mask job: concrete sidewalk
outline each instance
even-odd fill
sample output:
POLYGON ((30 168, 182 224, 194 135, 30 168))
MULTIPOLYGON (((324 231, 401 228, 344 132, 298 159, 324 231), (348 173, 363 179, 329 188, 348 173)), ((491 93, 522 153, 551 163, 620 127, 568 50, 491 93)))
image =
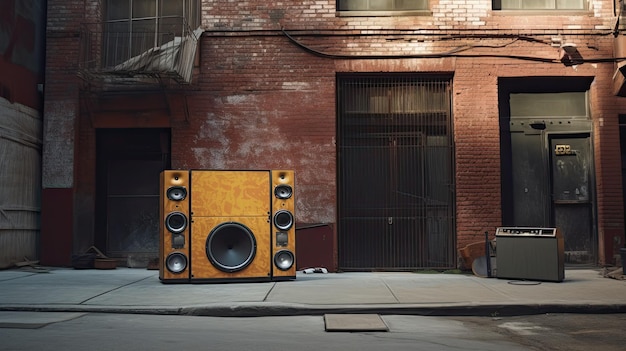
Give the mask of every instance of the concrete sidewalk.
POLYGON ((352 273, 304 274, 298 271, 297 280, 281 282, 206 284, 162 284, 158 278, 158 271, 142 269, 119 268, 111 270, 80 270, 57 268, 41 271, 23 268, 0 271, 0 311, 94 312, 218 316, 320 315, 330 313, 364 313, 430 315, 474 315, 479 316, 518 315, 544 313, 626 313, 626 281, 604 278, 599 269, 584 269, 566 270, 564 282, 532 282, 478 277, 466 274, 375 273, 352 273))

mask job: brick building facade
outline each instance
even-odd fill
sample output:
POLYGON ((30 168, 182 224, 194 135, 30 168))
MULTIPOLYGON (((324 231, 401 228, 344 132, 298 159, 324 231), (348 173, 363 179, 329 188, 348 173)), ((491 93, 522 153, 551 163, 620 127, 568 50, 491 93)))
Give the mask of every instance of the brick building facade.
MULTIPOLYGON (((310 246, 310 250, 331 250, 332 269, 404 269, 457 267, 457 250, 482 238, 499 226, 563 226, 570 263, 611 264, 624 236, 619 117, 626 109, 626 102, 616 94, 614 45, 620 38, 617 6, 608 0, 581 1, 561 10, 559 3, 536 10, 484 0, 432 0, 422 7, 395 9, 390 1, 383 10, 360 8, 351 1, 249 1, 201 0, 197 10, 201 30, 190 82, 134 68, 112 76, 84 65, 96 50, 85 44, 86 24, 111 20, 112 1, 48 1, 48 7, 47 52, 44 127, 41 260, 45 264, 68 265, 70 256, 95 245, 114 257, 146 259, 157 255, 158 212, 154 212, 160 169, 293 169, 296 173, 296 219, 301 232, 330 227, 330 239, 310 246), (563 166, 582 171, 575 185, 556 195, 562 160, 552 151, 564 142, 583 145, 573 155, 583 163, 563 166), (569 220, 585 217, 572 228, 569 220), (128 77, 144 77, 129 83, 128 77)), ((316 257, 300 244, 299 255, 316 257)))

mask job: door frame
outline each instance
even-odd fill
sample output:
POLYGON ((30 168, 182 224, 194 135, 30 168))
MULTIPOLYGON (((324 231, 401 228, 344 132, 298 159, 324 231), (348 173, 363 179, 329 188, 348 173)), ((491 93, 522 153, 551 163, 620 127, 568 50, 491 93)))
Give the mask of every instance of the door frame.
MULTIPOLYGON (((119 157, 123 152, 141 154, 145 152, 141 150, 134 150, 131 144, 133 139, 142 140, 139 135, 148 138, 159 136, 161 159, 164 170, 170 167, 171 141, 171 131, 167 128, 102 128, 96 130, 96 174, 95 183, 96 183, 94 245, 99 248, 107 254, 109 235, 109 229, 108 198, 109 191, 108 187, 109 165, 111 160, 129 159, 126 157, 119 157), (113 143, 113 138, 120 138, 113 143)), ((140 255, 137 262, 142 266, 150 258, 159 256, 157 251, 154 255, 140 255)), ((158 183, 158 173, 155 177, 157 185, 158 183)), ((156 243, 158 248, 158 230, 156 243)), ((126 257, 114 257, 121 259, 126 257)))
MULTIPOLYGON (((588 138, 590 154, 589 187, 590 196, 589 202, 591 209, 591 243, 588 254, 592 257, 584 264, 595 264, 598 260, 598 255, 597 202, 595 170, 594 136, 591 119, 584 119, 551 118, 541 122, 547 122, 544 128, 536 131, 540 136, 542 154, 541 160, 547 181, 541 183, 545 196, 544 203, 540 204, 543 208, 544 218, 544 226, 554 227, 556 223, 552 174, 553 170, 552 163, 553 157, 550 143, 552 139, 584 136, 588 138)), ((503 216, 509 215, 503 218, 503 225, 510 226, 519 226, 527 224, 514 222, 514 208, 513 198, 505 198, 506 195, 514 185, 512 181, 513 162, 512 157, 508 157, 508 160, 502 162, 503 198, 503 216)), ((501 133, 506 133, 510 135, 502 136, 502 140, 509 140, 509 153, 513 148, 510 137, 512 126, 505 129, 501 129, 501 133)), ((525 125, 527 129, 530 124, 537 122, 538 118, 530 118, 526 119, 516 119, 519 125, 525 125)), ((502 154, 503 159, 507 155, 502 154)))

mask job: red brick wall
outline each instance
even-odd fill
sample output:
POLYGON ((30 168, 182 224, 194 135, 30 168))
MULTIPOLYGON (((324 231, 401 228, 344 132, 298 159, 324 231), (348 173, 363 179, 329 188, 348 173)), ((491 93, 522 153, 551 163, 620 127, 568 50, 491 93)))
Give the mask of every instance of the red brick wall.
POLYGON ((190 99, 190 120, 188 125, 182 124, 173 128, 172 166, 178 168, 242 169, 292 169, 296 171, 298 211, 298 220, 305 223, 318 222, 334 222, 335 184, 335 74, 332 60, 319 60, 287 44, 282 36, 266 37, 234 37, 212 38, 202 41, 202 63, 199 81, 202 92, 190 99))
MULTIPOLYGON (((432 15, 396 17, 341 17, 336 15, 333 1, 231 1, 203 0, 203 26, 205 30, 200 47, 198 90, 188 93, 189 118, 176 112, 171 116, 173 168, 293 168, 296 172, 297 220, 302 223, 336 222, 335 76, 337 72, 445 72, 453 75, 453 102, 456 161, 457 243, 459 247, 482 238, 485 229, 492 232, 501 221, 498 89, 497 77, 544 76, 594 76, 590 94, 591 115, 594 121, 595 166, 601 262, 611 259, 616 238, 624 235, 617 115, 626 111, 625 99, 613 97, 611 91, 612 63, 587 63, 574 67, 566 67, 558 62, 559 48, 551 45, 553 37, 575 44, 585 59, 612 57, 613 4, 609 1, 592 1, 592 10, 584 13, 569 13, 563 16, 513 15, 509 12, 491 11, 491 1, 431 1, 432 15), (325 58, 304 52, 279 31, 282 27, 308 48, 332 55, 399 55, 392 59, 367 59, 325 58), (398 56, 454 52, 482 57, 460 58, 402 58, 398 56), (554 63, 484 55, 537 57, 554 63)), ((68 58, 76 57, 78 39, 75 34, 85 10, 83 1, 49 1, 49 52, 46 97, 51 112, 60 106, 71 114, 78 109, 74 62, 68 58)), ((92 201, 93 157, 90 126, 81 120, 81 137, 69 144, 74 148, 86 147, 77 154, 77 182, 86 183, 76 187, 80 203, 92 201)), ((58 131, 49 132, 53 148, 58 140, 72 139, 74 131, 73 117, 60 118, 52 113, 51 120, 59 119, 58 131)), ((48 165, 50 187, 68 178, 60 167, 75 165, 63 158, 60 165, 48 165)), ((100 11, 97 1, 89 1, 89 19, 100 11)), ((79 220, 81 228, 89 232, 89 220, 79 220)))

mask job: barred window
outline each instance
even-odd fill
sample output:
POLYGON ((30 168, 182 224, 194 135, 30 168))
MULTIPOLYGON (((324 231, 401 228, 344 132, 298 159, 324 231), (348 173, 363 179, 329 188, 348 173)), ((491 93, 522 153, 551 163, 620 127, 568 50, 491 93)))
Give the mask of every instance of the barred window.
POLYGON ((493 0, 493 9, 496 10, 582 10, 586 9, 587 1, 585 0, 493 0))
POLYGON ((115 65, 143 52, 151 48, 159 46, 170 41, 190 29, 195 29, 200 25, 199 8, 199 0, 106 0, 105 11, 105 34, 103 39, 106 53, 105 66, 115 65))
POLYGON ((428 0, 337 0, 337 9, 340 11, 403 11, 428 10, 428 0))

